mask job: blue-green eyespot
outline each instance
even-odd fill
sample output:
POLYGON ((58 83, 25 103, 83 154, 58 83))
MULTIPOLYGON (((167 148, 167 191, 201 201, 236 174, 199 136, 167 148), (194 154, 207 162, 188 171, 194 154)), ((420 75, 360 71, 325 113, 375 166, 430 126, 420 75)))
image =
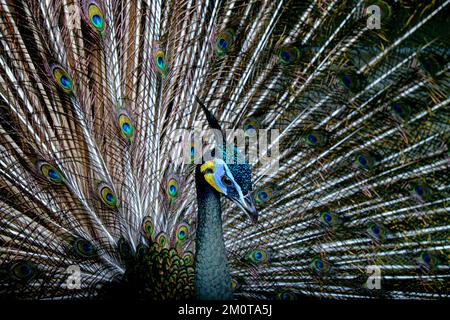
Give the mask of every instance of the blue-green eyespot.
POLYGON ((376 163, 376 161, 373 155, 368 152, 362 151, 357 153, 356 154, 354 160, 355 165, 361 169, 368 170, 369 170, 373 169, 376 163))
POLYGON ((178 225, 176 232, 176 241, 180 242, 184 242, 189 238, 190 228, 188 224, 184 222, 178 225))
POLYGON ((411 108, 410 104, 407 100, 401 99, 397 101, 392 103, 390 107, 390 111, 392 115, 396 120, 400 121, 404 121, 408 120, 411 114, 411 108))
POLYGON ((14 263, 10 266, 9 273, 11 277, 11 278, 17 281, 24 282, 28 282, 35 278, 37 275, 38 271, 37 266, 33 263, 29 261, 18 261, 14 263))
POLYGON ((96 257, 97 253, 97 250, 95 246, 89 241, 85 239, 81 238, 78 238, 74 240, 73 245, 74 253, 81 258, 85 258, 87 259, 96 257))
POLYGON ((278 52, 278 59, 281 65, 291 65, 295 63, 299 60, 300 56, 300 52, 298 48, 292 45, 285 45, 280 48, 278 52))
POLYGON ((350 90, 348 91, 356 92, 360 90, 362 86, 361 78, 356 72, 353 68, 346 68, 344 69, 338 73, 338 77, 340 85, 344 88, 350 90))
POLYGON ((63 177, 60 171, 55 167, 47 162, 43 161, 38 161, 36 165, 40 174, 53 184, 59 185, 63 183, 63 177))
POLYGON ((156 238, 156 241, 161 247, 166 248, 168 247, 168 243, 166 234, 164 232, 160 232, 156 238))
POLYGON ((103 32, 105 28, 105 21, 103 11, 99 3, 92 1, 87 7, 87 13, 89 21, 89 23, 93 29, 99 32, 103 32))
POLYGON ((310 264, 311 267, 314 272, 321 274, 328 273, 330 270, 330 264, 325 260, 320 257, 316 257, 314 258, 313 258, 310 264))
POLYGON ((279 300, 296 300, 297 298, 297 297, 294 292, 293 292, 289 290, 281 290, 276 293, 276 299, 279 300))
POLYGON ((433 194, 432 190, 425 181, 418 180, 416 181, 412 181, 409 185, 411 194, 416 198, 423 201, 428 201, 432 199, 433 194))
POLYGON ((166 190, 165 190, 167 195, 171 201, 176 201, 174 200, 178 197, 180 190, 180 181, 179 177, 174 174, 170 174, 166 180, 166 190))
POLYGON ((220 56, 226 55, 232 48, 234 44, 235 38, 235 33, 233 29, 229 28, 221 32, 219 32, 217 36, 214 44, 214 48, 217 55, 220 56))
POLYGON ((327 208, 325 208, 321 210, 319 217, 320 222, 325 225, 329 227, 334 228, 340 225, 342 222, 338 215, 336 213, 332 212, 327 208))
POLYGON ((116 208, 117 206, 117 198, 114 192, 111 187, 106 184, 106 183, 103 182, 99 184, 98 189, 99 196, 101 200, 107 207, 112 208, 116 208))
POLYGON ((146 217, 143 222, 143 231, 146 237, 153 240, 155 231, 154 228, 153 222, 151 218, 152 217, 146 217))
POLYGON ((269 256, 268 252, 264 249, 260 248, 252 250, 248 253, 247 254, 245 258, 248 262, 251 262, 257 264, 261 264, 265 263, 269 261, 269 256))
POLYGON ((303 136, 303 137, 305 144, 310 147, 323 147, 327 142, 328 138, 326 133, 322 131, 316 130, 312 130, 308 132, 303 136))
POLYGON ((56 64, 51 66, 51 70, 52 72, 53 78, 56 83, 64 92, 69 94, 73 92, 73 84, 72 79, 68 73, 62 66, 56 64))
POLYGON ((194 261, 194 256, 192 252, 186 251, 188 252, 185 252, 182 258, 184 262, 184 264, 188 266, 193 265, 194 261))
POLYGON ((387 234, 387 230, 386 229, 383 225, 373 222, 369 222, 367 225, 366 231, 369 236, 376 240, 384 240, 387 234))
POLYGON ((118 123, 122 137, 127 140, 131 142, 133 142, 134 134, 134 127, 131 119, 128 113, 124 109, 120 109, 122 110, 119 110, 118 123))
POLYGON ((158 72, 164 77, 167 75, 168 71, 168 63, 167 58, 165 52, 161 50, 157 50, 155 54, 154 53, 155 64, 158 72))

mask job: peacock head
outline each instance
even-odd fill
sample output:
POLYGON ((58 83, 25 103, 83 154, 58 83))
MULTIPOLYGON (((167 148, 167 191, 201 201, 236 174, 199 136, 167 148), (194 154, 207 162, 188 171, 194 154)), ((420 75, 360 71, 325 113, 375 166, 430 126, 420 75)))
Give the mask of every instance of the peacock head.
POLYGON ((212 159, 207 161, 200 166, 200 171, 207 183, 211 186, 218 192, 236 204, 250 217, 253 222, 257 222, 258 216, 253 200, 253 197, 251 193, 251 170, 249 164, 228 164, 220 158, 212 159))

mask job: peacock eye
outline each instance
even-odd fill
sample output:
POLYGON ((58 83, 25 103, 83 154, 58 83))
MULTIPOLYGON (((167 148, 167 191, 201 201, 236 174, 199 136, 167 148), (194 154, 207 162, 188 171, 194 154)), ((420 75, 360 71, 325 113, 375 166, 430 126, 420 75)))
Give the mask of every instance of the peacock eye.
POLYGON ((255 249, 249 252, 246 257, 246 260, 253 263, 257 264, 261 264, 265 263, 269 261, 269 254, 265 249, 259 248, 261 249, 255 249))
POLYGON ((371 154, 367 152, 363 152, 361 153, 357 153, 355 159, 356 166, 360 168, 365 170, 369 170, 374 168, 376 162, 374 156, 371 154))
POLYGON ((294 293, 286 290, 287 291, 280 291, 276 294, 276 298, 279 300, 296 300, 296 297, 294 293))
POLYGON ((90 24, 97 30, 101 32, 104 28, 104 18, 102 10, 95 4, 90 4, 88 8, 88 12, 89 20, 90 24))
POLYGON ((79 238, 74 241, 73 246, 74 251, 76 255, 82 258, 91 258, 95 257, 97 253, 97 249, 96 248, 91 242, 87 240, 82 238, 79 238))
POLYGON ((72 79, 71 78, 66 70, 62 67, 58 65, 56 65, 52 67, 52 74, 55 81, 60 88, 66 93, 71 93, 73 89, 72 79))
POLYGON ((233 29, 228 29, 219 33, 217 36, 214 48, 218 56, 222 56, 228 53, 233 45, 234 41, 235 34, 233 29))
POLYGON ((221 180, 223 184, 227 186, 231 186, 232 185, 232 181, 225 175, 223 176, 222 176, 221 180))
POLYGON ((111 187, 110 187, 104 183, 101 183, 98 188, 99 192, 100 198, 104 204, 111 208, 116 208, 117 202, 117 198, 111 187))
POLYGON ((55 184, 60 184, 63 182, 63 178, 61 173, 55 167, 48 163, 44 161, 38 161, 37 166, 38 169, 40 173, 52 183, 55 184))
POLYGON ((411 183, 410 187, 412 193, 415 197, 425 201, 431 200, 433 193, 431 189, 426 182, 421 181, 417 181, 412 183, 411 183))
POLYGON ((165 233, 164 232, 160 232, 156 238, 156 242, 162 247, 165 248, 167 244, 167 237, 165 233))
POLYGON ((434 253, 425 251, 423 253, 422 251, 417 259, 416 259, 420 266, 425 267, 426 270, 431 270, 436 268, 439 264, 440 263, 438 258, 434 253))
POLYGON ((152 220, 150 217, 146 217, 143 222, 143 231, 145 235, 148 239, 153 239, 154 233, 154 229, 152 220))
POLYGON ((186 251, 182 258, 184 262, 184 264, 188 266, 193 264, 194 260, 194 256, 191 252, 187 251, 187 253, 186 251))
POLYGON ((134 127, 130 117, 126 111, 125 110, 121 110, 119 114, 118 120, 118 124, 121 131, 122 136, 126 139, 131 142, 133 141, 134 131, 134 127))
POLYGON ((367 229, 366 229, 369 236, 376 240, 383 240, 385 237, 387 233, 387 231, 385 227, 376 223, 372 222, 369 222, 367 225, 367 229))
POLYGON ((305 144, 309 147, 320 147, 324 146, 327 142, 328 137, 327 136, 325 132, 314 130, 307 132, 303 137, 305 144))
POLYGON ((243 129, 246 135, 247 136, 252 137, 256 135, 258 127, 258 124, 256 120, 252 119, 248 119, 244 122, 243 127, 243 129))
POLYGON ((204 171, 204 175, 210 174, 214 174, 214 170, 210 168, 209 168, 204 171))
POLYGON ((353 92, 355 92, 361 89, 361 84, 360 77, 356 72, 354 69, 349 67, 344 69, 339 72, 338 77, 340 85, 344 88, 353 92))
POLYGON ((185 223, 181 223, 178 227, 176 233, 176 235, 177 241, 182 242, 186 241, 188 239, 189 235, 189 226, 185 223))
POLYGON ((259 205, 264 205, 270 202, 270 201, 272 197, 272 190, 268 188, 264 188, 256 191, 254 197, 255 203, 259 205))
POLYGON ((140 242, 136 248, 136 259, 137 257, 138 261, 142 261, 145 257, 147 253, 148 249, 148 246, 140 242))
POLYGON ((438 55, 431 52, 426 52, 428 53, 421 53, 419 56, 419 62, 422 69, 426 72, 433 76, 435 76, 442 68, 443 63, 441 63, 442 58, 438 55))
POLYGON ((174 201, 177 196, 179 195, 180 187, 180 181, 178 177, 176 175, 172 174, 173 175, 170 175, 167 181, 166 189, 166 193, 172 202, 173 201, 174 201))
POLYGON ((155 62, 155 63, 157 70, 163 77, 167 74, 168 69, 168 65, 166 60, 165 52, 161 50, 157 50, 154 56, 155 62))
POLYGON ((281 47, 278 53, 278 59, 281 65, 289 65, 293 64, 297 62, 300 56, 300 52, 298 48, 294 46, 290 45, 286 45, 286 46, 281 47))
POLYGON ((318 273, 325 273, 329 271, 330 267, 328 262, 319 257, 315 257, 311 262, 311 264, 310 265, 313 270, 314 271, 318 273))
POLYGON ((328 227, 332 227, 333 228, 338 227, 341 223, 341 221, 336 213, 332 212, 327 208, 326 208, 321 211, 319 219, 320 221, 321 222, 328 227))
POLYGON ((33 279, 37 274, 37 269, 36 265, 31 262, 25 261, 20 261, 13 264, 10 269, 10 273, 13 279, 23 282, 27 282, 33 279))

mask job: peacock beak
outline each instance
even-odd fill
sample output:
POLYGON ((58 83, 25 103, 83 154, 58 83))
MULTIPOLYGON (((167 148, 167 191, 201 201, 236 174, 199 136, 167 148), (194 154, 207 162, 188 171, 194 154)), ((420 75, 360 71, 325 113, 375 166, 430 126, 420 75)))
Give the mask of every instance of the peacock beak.
POLYGON ((253 223, 256 223, 258 220, 258 215, 251 192, 250 192, 244 196, 243 196, 241 192, 239 192, 239 196, 235 198, 234 197, 230 197, 231 200, 235 203, 249 216, 253 223))

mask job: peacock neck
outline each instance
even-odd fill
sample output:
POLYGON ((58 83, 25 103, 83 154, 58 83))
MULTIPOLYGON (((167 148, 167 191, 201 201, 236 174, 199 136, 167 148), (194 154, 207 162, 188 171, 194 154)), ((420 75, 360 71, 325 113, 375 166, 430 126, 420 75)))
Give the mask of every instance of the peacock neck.
POLYGON ((196 168, 196 182, 198 209, 198 216, 196 237, 195 276, 195 285, 197 298, 203 300, 223 300, 232 298, 231 281, 223 236, 220 196, 214 189, 207 184, 202 176, 198 167, 196 168))

